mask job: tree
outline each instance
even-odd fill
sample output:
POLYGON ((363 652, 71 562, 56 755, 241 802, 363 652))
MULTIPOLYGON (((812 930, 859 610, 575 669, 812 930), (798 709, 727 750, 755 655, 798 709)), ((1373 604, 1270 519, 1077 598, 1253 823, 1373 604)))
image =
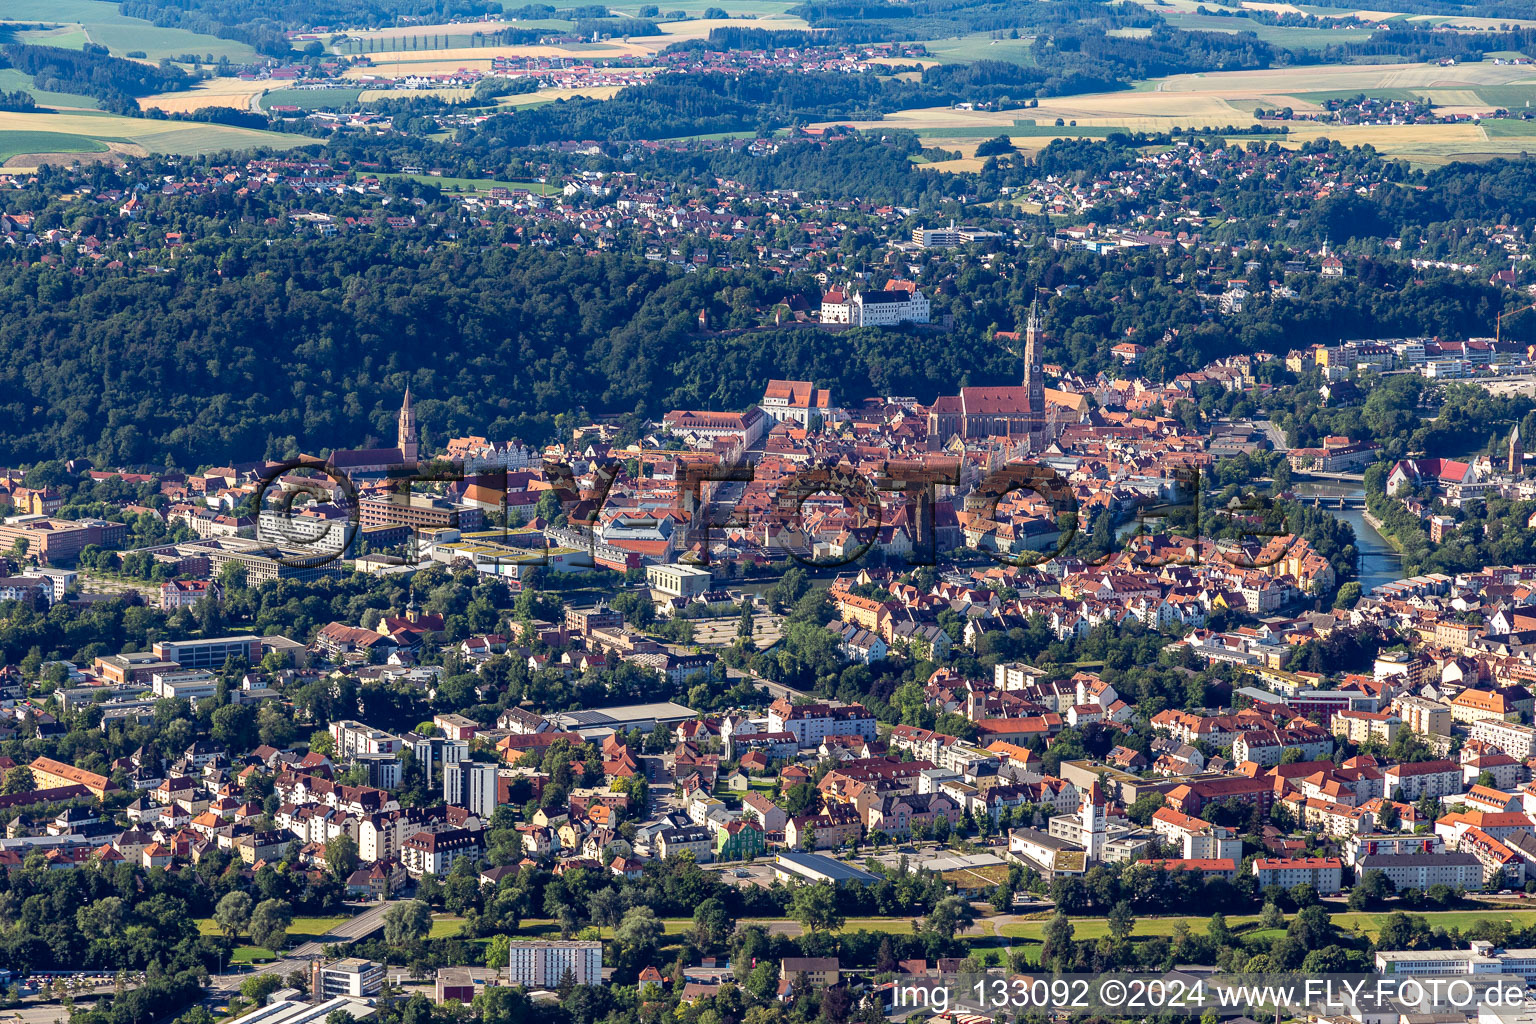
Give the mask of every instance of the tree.
POLYGON ((257 946, 275 951, 281 950, 286 944, 286 933, 292 919, 292 909, 286 901, 274 898, 265 900, 257 905, 250 918, 249 932, 252 943, 257 946))
POLYGON ((1288 935, 1293 938, 1306 950, 1319 949, 1329 944, 1333 934, 1333 927, 1327 910, 1318 903, 1302 908, 1292 920, 1288 929, 1288 935))
POLYGON ((339 881, 344 881, 357 869, 359 862, 358 846, 355 840, 344 832, 326 841, 325 848, 326 867, 331 876, 339 881))
POLYGON ((788 915, 813 934, 834 931, 841 927, 845 917, 838 908, 836 891, 830 883, 820 882, 801 886, 794 891, 788 915))
POLYGON ((1130 903, 1124 899, 1115 903, 1108 916, 1108 925, 1110 933, 1116 941, 1124 941, 1130 937, 1135 927, 1135 921, 1130 903))
POLYGON ((974 908, 969 901, 959 896, 949 895, 937 900, 924 921, 925 930, 944 936, 946 941, 953 940, 956 934, 963 931, 975 922, 976 916, 974 908))
POLYGON ((693 916, 695 944, 703 951, 713 951, 724 943, 734 929, 734 921, 728 909, 719 899, 711 897, 702 901, 696 908, 693 916))
POLYGON ((426 937, 431 927, 431 913, 429 904, 419 899, 394 904, 384 915, 384 935, 386 943, 392 946, 412 946, 426 937))
POLYGON ((510 963, 511 940, 505 935, 494 935, 486 945, 483 961, 486 968, 492 970, 499 970, 510 963))
POLYGON ((656 955, 665 928, 650 906, 637 906, 627 910, 615 931, 615 941, 619 947, 619 954, 625 964, 635 966, 651 962, 656 955))
POLYGON ((30 767, 22 764, 13 768, 5 774, 3 789, 4 795, 10 795, 32 791, 36 788, 34 775, 30 767))
POLYGON ((219 900, 214 913, 214 921, 228 937, 233 938, 245 931, 251 920, 253 902, 250 896, 242 891, 236 890, 228 893, 219 900))
POLYGON ((1266 902, 1261 911, 1258 924, 1261 930, 1271 930, 1285 927, 1284 915, 1279 906, 1272 902, 1266 902))
POLYGON ((1071 964, 1075 956, 1074 928, 1065 914, 1058 912, 1048 924, 1043 935, 1041 966, 1050 965, 1058 969, 1071 964))

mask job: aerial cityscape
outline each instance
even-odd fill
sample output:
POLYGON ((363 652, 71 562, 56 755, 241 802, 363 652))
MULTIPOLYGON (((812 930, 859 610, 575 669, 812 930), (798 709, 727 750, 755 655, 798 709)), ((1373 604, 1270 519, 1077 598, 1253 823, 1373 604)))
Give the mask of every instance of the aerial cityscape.
POLYGON ((1536 5, 1508 0, 1321 0, 736 0, 560 4, 446 0, 0 0, 0 1024, 1174 1024, 1536 1024, 1536 162, 1536 5))

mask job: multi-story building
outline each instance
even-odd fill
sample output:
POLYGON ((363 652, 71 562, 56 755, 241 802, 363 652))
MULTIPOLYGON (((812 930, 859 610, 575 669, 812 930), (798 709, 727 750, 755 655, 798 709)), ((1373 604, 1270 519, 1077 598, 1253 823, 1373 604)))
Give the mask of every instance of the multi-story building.
POLYGON ((714 836, 708 827, 701 825, 693 825, 662 830, 657 836, 655 847, 656 855, 664 859, 680 853, 692 853, 697 863, 706 863, 712 860, 715 842, 714 836))
POLYGON ((1356 744, 1368 741, 1374 741, 1383 745, 1391 744, 1402 726, 1402 720, 1390 712, 1374 712, 1350 710, 1341 710, 1333 713, 1331 723, 1333 734, 1356 744))
POLYGON ((1261 890, 1273 885, 1286 889, 1305 884, 1311 884, 1320 895, 1332 895, 1340 891, 1342 884, 1342 862, 1337 858, 1257 858, 1253 863, 1253 870, 1261 890))
POLYGON ((126 536, 126 524, 97 519, 66 520, 39 516, 13 516, 0 523, 0 549, 10 549, 22 542, 28 558, 42 565, 65 565, 73 563, 86 546, 119 547, 126 536))
POLYGON ((155 672, 152 677, 152 690, 157 698, 176 698, 187 699, 195 705, 198 700, 213 697, 217 691, 217 679, 211 672, 201 669, 173 670, 155 672))
POLYGON ((346 958, 323 965, 315 960, 312 975, 312 996, 317 999, 329 999, 341 996, 359 999, 376 997, 380 993, 385 974, 383 966, 375 962, 359 958, 346 958))
POLYGON ((217 602, 220 598, 218 584, 212 581, 192 580, 172 580, 161 584, 161 610, 168 611, 194 607, 198 602, 207 599, 217 602))
POLYGON ((1399 892, 1410 888, 1424 891, 1435 885, 1445 885, 1452 889, 1475 891, 1482 888, 1484 879, 1483 866, 1470 852, 1429 852, 1366 855, 1356 865, 1357 877, 1371 870, 1380 870, 1399 892))
POLYGON ((446 876, 456 861, 464 856, 478 861, 482 853, 480 833, 460 828, 451 828, 438 831, 422 831, 401 843, 400 858, 409 875, 414 879, 426 874, 446 876))
POLYGON ((1461 794, 1463 787, 1462 771, 1455 762, 1447 760, 1405 763, 1391 766, 1383 771, 1385 792, 1389 799, 1411 802, 1416 801, 1426 795, 1438 798, 1461 794))
POLYGON ((769 711, 769 732, 786 732, 794 735, 797 743, 802 748, 818 745, 830 735, 856 735, 872 741, 877 737, 876 719, 863 705, 857 704, 835 706, 823 703, 795 705, 782 697, 771 705, 769 711))
POLYGON ((443 792, 445 802, 450 805, 464 807, 484 820, 494 813, 498 803, 498 770, 497 765, 464 760, 445 765, 443 769, 443 792))
POLYGON ((647 584, 652 589, 674 598, 693 598, 708 592, 712 587, 712 573, 705 567, 674 563, 650 565, 646 567, 647 584))
POLYGON ((548 989, 556 988, 567 975, 578 985, 596 985, 602 983, 602 943, 598 941, 578 940, 539 940, 535 941, 515 940, 510 943, 509 984, 548 989))
POLYGON ((1529 726, 1495 719, 1484 719, 1475 723, 1469 730, 1470 738, 1496 746, 1510 757, 1520 760, 1530 757, 1536 749, 1536 730, 1529 726))
POLYGON ((678 435, 690 435, 708 441, 724 440, 737 442, 743 448, 750 447, 767 433, 773 421, 755 406, 743 413, 735 413, 689 410, 673 410, 664 416, 662 422, 663 429, 678 435))
POLYGON ((55 789, 82 785, 101 800, 109 790, 114 790, 118 787, 106 776, 80 769, 74 766, 51 758, 39 756, 29 763, 33 779, 33 788, 38 790, 55 789))
POLYGON ((403 496, 396 495, 359 499, 359 521, 363 527, 398 525, 427 528, 450 527, 470 532, 484 528, 484 513, 479 507, 457 504, 430 494, 409 493, 403 496))
POLYGON ((176 641, 158 641, 153 646, 153 652, 157 658, 178 664, 184 669, 205 668, 222 668, 227 660, 243 661, 251 666, 257 664, 262 659, 262 642, 260 637, 246 636, 229 636, 216 638, 176 641))
POLYGON ((338 761, 361 754, 398 754, 405 744, 402 738, 396 735, 353 720, 339 720, 332 723, 330 730, 334 745, 334 754, 338 761))
POLYGON ((1450 708, 1443 703, 1416 695, 1403 695, 1392 700, 1391 708, 1402 720, 1404 725, 1412 732, 1419 735, 1450 736, 1452 717, 1450 708))

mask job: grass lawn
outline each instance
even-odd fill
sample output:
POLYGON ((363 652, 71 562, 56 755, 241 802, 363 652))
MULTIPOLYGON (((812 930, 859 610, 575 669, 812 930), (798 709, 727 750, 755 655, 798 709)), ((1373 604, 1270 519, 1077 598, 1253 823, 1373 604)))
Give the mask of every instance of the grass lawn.
MULTIPOLYGON (((1406 911, 1426 918, 1431 928, 1459 928, 1464 930, 1481 921, 1493 920, 1508 921, 1523 927, 1536 922, 1536 910, 1494 910, 1428 911, 1424 912, 1406 911)), ((1172 937, 1176 925, 1182 921, 1196 934, 1203 934, 1209 923, 1209 917, 1137 917, 1133 938, 1172 937)), ((1365 912, 1345 911, 1330 914, 1333 924, 1342 931, 1353 932, 1357 927, 1368 936, 1374 936, 1391 912, 1365 912)), ((1002 926, 999 933, 1006 937, 1041 941, 1050 917, 1043 916, 1036 920, 1015 922, 1002 926)), ((1258 915, 1228 915, 1227 925, 1244 938, 1268 940, 1282 933, 1278 930, 1259 930, 1253 927, 1258 922, 1258 915)), ((1108 933, 1107 918, 1071 918, 1077 940, 1101 938, 1108 933)))
MULTIPOLYGON (((288 935, 292 937, 301 937, 307 940, 323 935, 349 920, 350 916, 329 916, 325 917, 295 917, 288 930, 288 935)), ((223 935, 212 917, 196 919, 200 935, 223 935)))
POLYGON ((14 156, 48 153, 95 153, 107 151, 109 147, 103 142, 85 136, 60 132, 23 130, 9 131, 0 130, 0 164, 14 156))
POLYGON ((462 929, 465 920, 462 916, 441 915, 434 916, 428 938, 435 939, 452 938, 458 936, 462 929))

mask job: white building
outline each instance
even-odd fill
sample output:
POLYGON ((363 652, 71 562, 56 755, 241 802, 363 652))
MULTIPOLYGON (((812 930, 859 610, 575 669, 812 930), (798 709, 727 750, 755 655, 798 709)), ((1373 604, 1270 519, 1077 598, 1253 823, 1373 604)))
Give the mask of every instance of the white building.
POLYGON ((498 784, 498 769, 496 765, 463 760, 443 766, 443 789, 444 799, 447 804, 466 808, 472 813, 483 818, 488 818, 494 813, 497 806, 498 784))
POLYGON ((855 293, 851 302, 850 322, 855 326, 892 326, 904 323, 927 324, 930 320, 930 302, 920 289, 911 290, 887 290, 855 293))
POLYGON ((654 564, 646 567, 647 583, 651 589, 675 598, 691 598, 708 592, 712 587, 712 573, 705 567, 674 563, 670 564, 654 564))
POLYGON ((512 941, 509 958, 510 984, 534 988, 552 989, 558 985, 568 971, 578 985, 596 985, 602 983, 602 942, 581 940, 565 941, 548 940, 544 941, 512 941))
POLYGON ((384 969, 381 964, 361 958, 347 958, 322 966, 316 965, 313 983, 314 996, 328 1000, 338 997, 349 997, 355 999, 371 998, 379 995, 384 979, 384 969))

